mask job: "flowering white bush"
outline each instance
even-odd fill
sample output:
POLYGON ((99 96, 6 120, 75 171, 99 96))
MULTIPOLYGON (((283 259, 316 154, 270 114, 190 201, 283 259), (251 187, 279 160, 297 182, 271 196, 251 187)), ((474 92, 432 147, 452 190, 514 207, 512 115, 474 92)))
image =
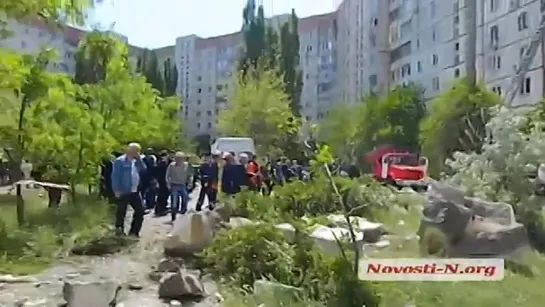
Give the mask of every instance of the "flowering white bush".
POLYGON ((452 160, 447 160, 446 163, 455 174, 447 179, 450 183, 461 186, 469 194, 488 199, 500 200, 510 203, 520 201, 520 196, 514 194, 527 192, 519 189, 528 190, 531 186, 527 176, 529 166, 536 166, 545 161, 545 134, 539 125, 532 128, 528 134, 522 132, 522 128, 527 125, 529 118, 526 114, 503 108, 493 108, 493 116, 487 124, 490 136, 483 146, 480 153, 455 153, 452 160))
POLYGON ((444 179, 449 183, 460 187, 469 195, 489 200, 505 202, 514 205, 517 219, 525 225, 533 239, 543 233, 541 209, 538 205, 538 200, 533 194, 533 186, 528 177, 529 168, 536 170, 538 165, 545 162, 545 133, 543 129, 543 123, 536 122, 529 128, 530 114, 523 112, 495 107, 492 111, 493 116, 487 124, 489 136, 479 153, 455 153, 453 159, 445 161, 452 171, 452 176, 444 179))

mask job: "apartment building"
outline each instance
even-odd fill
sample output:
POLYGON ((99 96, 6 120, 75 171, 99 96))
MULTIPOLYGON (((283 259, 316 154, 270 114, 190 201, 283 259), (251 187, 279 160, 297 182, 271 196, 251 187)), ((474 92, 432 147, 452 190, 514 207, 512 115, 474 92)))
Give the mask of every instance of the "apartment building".
MULTIPOLYGON (((241 32, 215 37, 203 38, 193 35, 178 38, 174 50, 174 55, 179 74, 178 81, 178 94, 182 99, 181 112, 186 124, 186 133, 190 136, 205 134, 216 135, 214 128, 217 121, 217 116, 221 110, 227 107, 228 100, 233 88, 233 77, 243 49, 243 36, 241 32)), ((301 99, 301 114, 307 121, 314 121, 322 118, 336 98, 336 57, 335 42, 336 38, 335 19, 333 13, 305 18, 299 20, 300 50, 300 64, 303 70, 303 79, 304 83, 301 99)), ((289 20, 289 15, 280 15, 269 20, 269 24, 274 28, 279 28, 282 23, 289 20)))
MULTIPOLYGON (((468 43, 468 0, 345 0, 338 6, 337 15, 339 33, 337 43, 338 58, 339 99, 348 102, 356 101, 362 94, 378 90, 379 85, 384 84, 388 87, 414 82, 424 86, 426 99, 431 99, 450 87, 457 78, 465 75, 465 61, 468 43)), ((541 0, 483 0, 478 2, 477 9, 476 31, 477 39, 476 49, 477 75, 479 82, 483 83, 490 89, 500 94, 505 93, 522 55, 541 19, 540 9, 541 0)), ((543 52, 537 53, 513 105, 523 105, 538 102, 544 92, 543 77, 544 73, 543 52)))
POLYGON ((62 29, 46 24, 38 20, 27 23, 21 23, 9 19, 7 27, 13 34, 8 37, 0 41, 0 47, 16 50, 23 53, 35 54, 46 48, 52 48, 57 50, 58 56, 50 65, 50 70, 73 74, 75 71, 75 64, 74 53, 78 43, 84 32, 78 29, 70 27, 65 27, 62 29))

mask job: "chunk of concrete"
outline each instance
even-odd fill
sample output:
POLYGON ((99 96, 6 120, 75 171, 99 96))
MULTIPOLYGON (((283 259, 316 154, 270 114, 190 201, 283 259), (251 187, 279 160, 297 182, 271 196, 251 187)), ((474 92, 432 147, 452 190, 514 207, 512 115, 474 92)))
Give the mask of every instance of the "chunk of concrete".
POLYGON ((179 299, 181 300, 189 298, 205 297, 205 290, 199 276, 196 275, 185 270, 179 270, 175 272, 166 273, 160 281, 158 292, 159 297, 163 299, 179 299))
MULTIPOLYGON (((343 242, 351 242, 350 232, 349 229, 338 227, 333 227, 333 228, 321 225, 318 225, 310 235, 313 240, 319 249, 323 251, 325 254, 332 255, 339 255, 341 251, 338 241, 343 242)), ((357 248, 361 250, 363 248, 364 240, 364 233, 355 230, 356 240, 356 244, 357 248)))
POLYGON ((215 226, 215 220, 212 219, 210 215, 202 212, 195 212, 182 215, 174 222, 173 229, 166 237, 164 244, 165 254, 172 256, 188 256, 200 252, 210 244, 213 238, 215 226))
POLYGON ((287 242, 290 243, 290 244, 295 242, 295 234, 296 230, 294 226, 288 223, 284 223, 276 225, 275 226, 284 236, 287 242))
POLYGON ((114 306, 118 298, 120 292, 122 288, 121 285, 116 282, 111 280, 91 281, 75 281, 71 280, 65 282, 63 288, 63 295, 68 307, 87 307, 110 306, 114 306))
MULTIPOLYGON (((350 222, 355 229, 364 234, 364 241, 371 243, 378 242, 381 236, 386 233, 384 226, 380 223, 371 222, 366 219, 362 217, 354 216, 350 216, 350 222)), ((331 215, 327 217, 333 225, 340 227, 347 228, 348 226, 345 216, 341 215, 331 215)))

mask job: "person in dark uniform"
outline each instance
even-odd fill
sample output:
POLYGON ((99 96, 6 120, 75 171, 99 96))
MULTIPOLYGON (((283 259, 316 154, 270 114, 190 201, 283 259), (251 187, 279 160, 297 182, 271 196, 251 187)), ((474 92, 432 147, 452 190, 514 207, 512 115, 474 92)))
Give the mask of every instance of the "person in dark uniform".
POLYGON ((171 161, 169 158, 169 153, 166 151, 162 151, 157 162, 157 166, 155 168, 154 176, 156 179, 158 184, 157 197, 157 202, 155 208, 155 216, 163 216, 167 214, 167 209, 168 199, 170 195, 170 192, 167 186, 166 179, 166 170, 171 161))
POLYGON ((209 198, 208 199, 209 205, 209 209, 212 210, 214 209, 216 203, 219 173, 218 163, 217 165, 215 158, 209 155, 205 155, 204 162, 200 165, 199 170, 199 177, 201 188, 197 202, 196 207, 196 211, 201 211, 202 206, 204 202, 205 197, 209 198))

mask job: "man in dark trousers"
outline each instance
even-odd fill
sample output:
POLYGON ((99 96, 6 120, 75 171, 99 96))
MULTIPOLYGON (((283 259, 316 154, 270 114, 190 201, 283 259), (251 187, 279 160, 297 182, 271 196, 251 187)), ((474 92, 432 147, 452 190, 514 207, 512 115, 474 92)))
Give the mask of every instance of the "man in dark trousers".
POLYGON ((219 169, 217 164, 215 158, 209 155, 204 155, 204 162, 200 165, 199 170, 199 176, 201 188, 197 202, 196 207, 196 211, 201 211, 204 201, 206 195, 209 203, 208 208, 213 211, 216 203, 217 193, 218 177, 219 169))
POLYGON ((155 169, 157 165, 157 159, 153 152, 153 149, 149 148, 145 151, 145 155, 142 159, 146 166, 146 170, 142 176, 142 197, 144 201, 145 205, 147 209, 153 209, 155 205, 155 200, 157 192, 157 181, 155 175, 155 169))
POLYGON ((222 192, 229 196, 237 193, 240 189, 240 182, 238 176, 238 168, 235 162, 234 157, 231 153, 226 153, 222 156, 225 161, 222 174, 221 183, 222 192))
POLYGON ((140 184, 140 176, 146 168, 140 153, 141 146, 137 143, 131 143, 128 146, 125 154, 116 159, 113 163, 111 178, 112 187, 116 200, 115 227, 118 234, 125 234, 124 229, 127 207, 130 205, 134 211, 133 215, 133 219, 130 227, 129 234, 138 238, 142 225, 144 216, 144 210, 138 188, 140 184))
POLYGON ((168 200, 170 193, 169 189, 168 189, 165 177, 166 175, 166 170, 171 161, 169 158, 169 155, 167 151, 162 151, 158 160, 157 165, 155 168, 155 173, 154 177, 156 178, 158 185, 157 202, 155 208, 155 216, 163 216, 167 214, 167 208, 168 200))

